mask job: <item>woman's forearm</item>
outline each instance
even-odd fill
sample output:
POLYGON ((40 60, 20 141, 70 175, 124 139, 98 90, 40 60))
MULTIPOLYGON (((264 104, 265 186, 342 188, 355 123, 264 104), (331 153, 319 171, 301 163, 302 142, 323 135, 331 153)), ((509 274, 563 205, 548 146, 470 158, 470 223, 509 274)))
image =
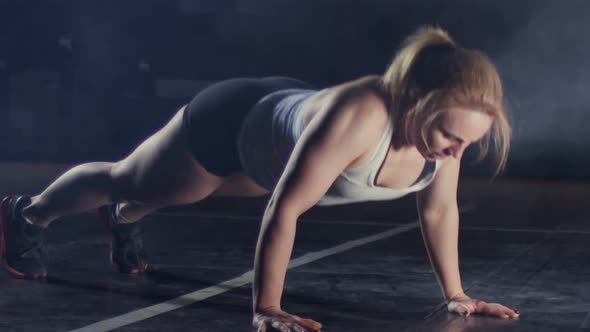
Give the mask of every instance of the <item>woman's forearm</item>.
POLYGON ((453 208, 435 217, 422 216, 421 221, 421 227, 423 236, 432 266, 438 280, 444 296, 447 301, 454 297, 463 293, 459 269, 458 244, 458 234, 459 216, 458 209, 453 208))
POLYGON ((280 309, 281 298, 283 290, 286 273, 294 242, 296 229, 297 216, 280 215, 270 210, 272 209, 267 209, 263 221, 257 245, 255 258, 253 292, 253 301, 254 311, 269 308, 280 309))

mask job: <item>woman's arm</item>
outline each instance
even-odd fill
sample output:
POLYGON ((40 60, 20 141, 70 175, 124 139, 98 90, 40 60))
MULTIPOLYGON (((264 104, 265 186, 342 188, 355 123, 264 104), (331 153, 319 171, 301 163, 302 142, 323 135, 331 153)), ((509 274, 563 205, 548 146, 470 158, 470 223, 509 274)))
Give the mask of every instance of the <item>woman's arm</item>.
POLYGON ((347 95, 338 97, 328 103, 325 110, 319 112, 307 126, 295 149, 271 198, 264 215, 258 241, 255 260, 253 292, 254 313, 282 312, 280 305, 285 276, 293 246, 298 217, 320 200, 340 173, 357 160, 374 149, 385 127, 387 119, 387 112, 381 100, 371 93, 365 93, 360 95, 347 95))
POLYGON ((448 306, 449 311, 455 312, 465 316, 475 313, 488 314, 504 318, 518 318, 519 314, 508 308, 498 304, 491 304, 481 301, 472 299, 465 295, 462 287, 459 269, 458 240, 459 214, 457 200, 457 192, 460 164, 460 160, 448 158, 440 168, 434 181, 425 189, 417 194, 417 204, 422 232, 426 247, 431 263, 448 306))
POLYGON ((417 204, 421 228, 426 247, 433 269, 441 287, 443 295, 447 301, 453 297, 463 293, 459 270, 458 249, 458 235, 459 217, 457 201, 457 191, 460 161, 449 157, 440 167, 434 180, 429 186, 422 191, 417 193, 417 204))

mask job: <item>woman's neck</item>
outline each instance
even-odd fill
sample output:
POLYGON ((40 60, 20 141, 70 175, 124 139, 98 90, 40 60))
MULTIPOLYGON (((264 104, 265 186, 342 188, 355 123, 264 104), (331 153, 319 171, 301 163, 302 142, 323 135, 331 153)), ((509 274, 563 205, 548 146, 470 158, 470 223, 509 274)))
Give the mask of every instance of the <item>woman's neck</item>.
POLYGON ((394 130, 391 144, 395 151, 396 150, 402 150, 406 149, 415 148, 415 144, 409 140, 411 139, 404 131, 404 130, 403 126, 399 126, 396 131, 394 130))

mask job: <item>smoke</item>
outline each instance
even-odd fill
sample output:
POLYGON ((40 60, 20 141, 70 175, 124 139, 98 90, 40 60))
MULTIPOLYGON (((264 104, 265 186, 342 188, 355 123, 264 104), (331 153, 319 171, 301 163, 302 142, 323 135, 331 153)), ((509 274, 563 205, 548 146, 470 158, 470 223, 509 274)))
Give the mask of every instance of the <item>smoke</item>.
POLYGON ((528 22, 522 30, 516 32, 506 50, 496 60, 505 81, 509 104, 514 119, 515 129, 513 156, 518 159, 530 159, 540 156, 551 156, 582 155, 590 146, 588 135, 590 119, 590 40, 586 35, 590 28, 590 22, 587 14, 590 10, 590 2, 582 1, 555 1, 546 0, 536 2, 528 22))

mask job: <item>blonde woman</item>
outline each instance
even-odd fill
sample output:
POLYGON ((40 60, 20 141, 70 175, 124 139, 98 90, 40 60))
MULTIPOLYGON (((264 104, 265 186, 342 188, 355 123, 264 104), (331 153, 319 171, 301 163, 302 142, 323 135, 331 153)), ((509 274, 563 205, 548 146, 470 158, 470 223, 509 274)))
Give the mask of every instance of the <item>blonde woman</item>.
POLYGON ((384 75, 367 77, 317 91, 299 81, 286 78, 234 79, 215 84, 201 92, 162 129, 143 143, 124 160, 114 163, 93 163, 80 165, 67 172, 38 196, 6 196, 2 207, 5 249, 2 253, 4 266, 15 277, 45 276, 42 231, 53 220, 64 215, 96 208, 111 231, 113 260, 123 272, 140 273, 147 268, 136 221, 157 208, 195 202, 212 195, 254 196, 272 193, 264 215, 256 252, 253 291, 254 326, 260 330, 315 331, 321 329, 321 323, 289 314, 281 309, 281 299, 287 267, 293 247, 298 216, 315 205, 331 205, 373 200, 390 200, 415 192, 424 240, 449 311, 464 315, 485 314, 506 318, 519 318, 519 313, 503 306, 469 298, 462 290, 457 244, 459 215, 456 198, 460 163, 464 151, 471 144, 479 143, 483 157, 493 142, 498 156, 498 172, 505 166, 510 144, 510 127, 504 110, 502 84, 494 66, 482 52, 461 48, 442 29, 424 28, 409 36, 384 75))
POLYGON ((383 76, 367 77, 319 92, 308 101, 305 112, 305 128, 274 190, 263 220, 256 253, 254 291, 255 325, 263 331, 270 327, 283 331, 313 331, 321 329, 321 323, 288 314, 281 309, 280 302, 285 274, 292 249, 297 217, 317 203, 333 204, 374 199, 392 199, 415 191, 423 236, 433 268, 450 311, 466 316, 477 313, 515 319, 519 317, 519 313, 504 306, 473 299, 463 292, 459 270, 458 245, 458 227, 459 217, 456 197, 461 157, 469 145, 479 143, 482 158, 493 142, 498 154, 498 173, 505 166, 509 149, 511 131, 504 108, 502 84, 494 65, 480 52, 459 47, 443 30, 425 27, 409 37, 383 76))

